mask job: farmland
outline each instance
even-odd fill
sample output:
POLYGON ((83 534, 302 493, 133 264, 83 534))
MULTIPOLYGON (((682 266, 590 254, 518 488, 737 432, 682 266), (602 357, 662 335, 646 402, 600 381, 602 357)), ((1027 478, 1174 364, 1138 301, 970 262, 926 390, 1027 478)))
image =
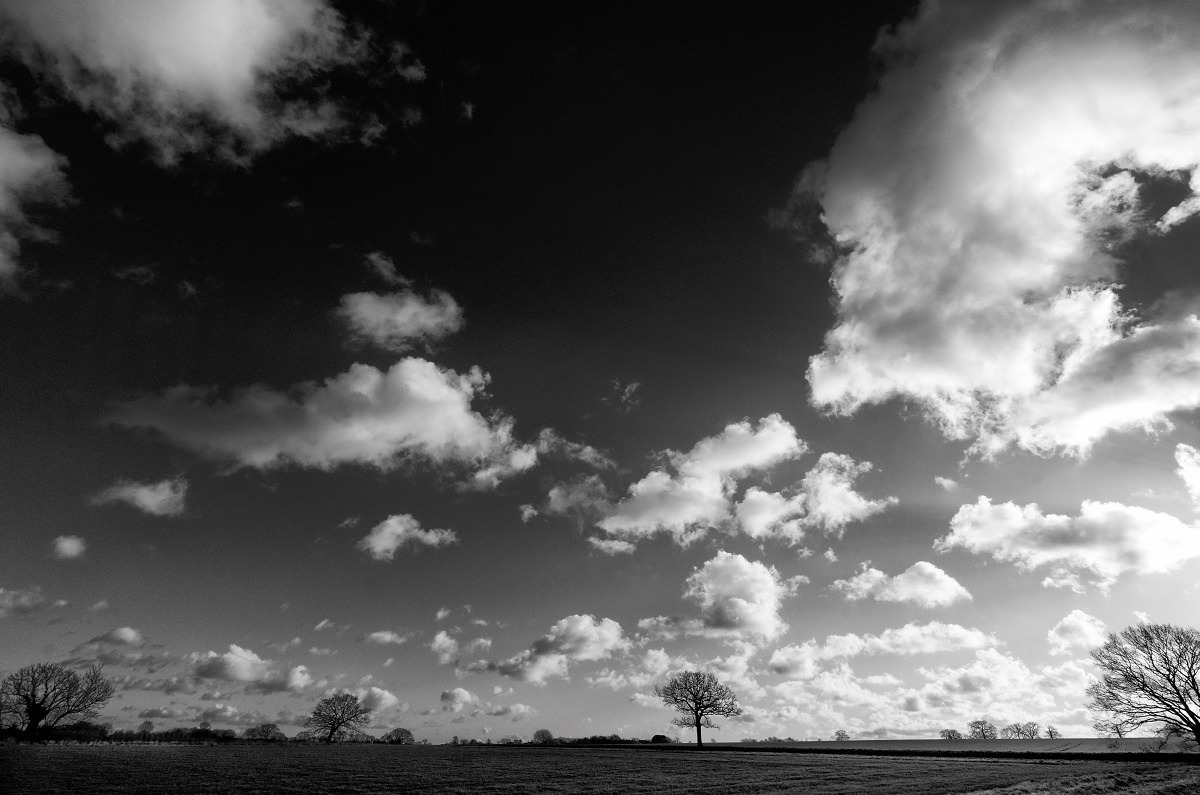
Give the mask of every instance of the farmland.
POLYGON ((1149 761, 1143 756, 1131 756, 1130 761, 927 758, 895 756, 852 756, 811 753, 741 753, 728 749, 439 747, 358 745, 288 745, 270 746, 96 745, 0 746, 0 768, 8 791, 129 793, 169 791, 184 793, 231 792, 352 792, 375 791, 436 792, 774 792, 800 790, 819 795, 838 793, 958 793, 996 790, 1003 793, 1089 792, 1187 793, 1200 788, 1200 767, 1149 761))

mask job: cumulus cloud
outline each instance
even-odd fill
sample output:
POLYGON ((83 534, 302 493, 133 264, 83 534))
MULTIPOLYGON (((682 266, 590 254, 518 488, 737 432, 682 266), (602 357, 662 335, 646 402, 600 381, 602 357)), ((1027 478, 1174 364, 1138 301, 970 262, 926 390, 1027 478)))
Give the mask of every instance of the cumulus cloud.
POLYGON ((663 649, 647 649, 640 658, 636 658, 622 669, 605 668, 586 678, 588 683, 595 686, 604 686, 616 690, 628 687, 644 689, 651 685, 664 680, 671 671, 686 668, 689 660, 680 656, 673 657, 663 649))
POLYGON ((860 656, 888 654, 906 656, 988 648, 999 644, 996 638, 978 629, 935 621, 922 624, 911 622, 900 627, 888 628, 878 635, 853 633, 827 636, 822 644, 815 639, 778 648, 771 655, 768 665, 774 672, 800 678, 816 676, 821 662, 860 656))
POLYGON ((430 648, 438 657, 439 663, 443 665, 457 664, 459 653, 459 645, 456 639, 452 637, 445 631, 441 630, 435 636, 430 644, 430 648))
POLYGON ((1121 305, 1117 247, 1137 233, 1168 234, 1200 209, 1200 70, 1193 55, 1200 42, 1200 10, 1188 3, 994 3, 989 2, 925 3, 915 19, 882 36, 876 46, 887 66, 877 91, 862 103, 825 162, 808 169, 796 191, 818 202, 837 257, 832 277, 838 318, 808 370, 814 405, 841 415, 897 397, 914 402, 949 438, 970 440, 973 452, 989 457, 1013 444, 1032 452, 1085 455, 1097 440, 1115 431, 1166 428, 1170 412, 1200 406, 1200 318, 1165 310, 1141 319, 1121 305), (1155 220, 1142 198, 1144 185, 1155 180, 1186 188, 1187 198, 1155 220))
POLYGON ((1048 631, 1047 638, 1051 655, 1062 655, 1077 651, 1086 651, 1104 644, 1107 635, 1105 623, 1100 619, 1076 608, 1048 631))
POLYGON ((958 601, 973 599, 971 594, 956 580, 940 568, 926 561, 919 561, 900 574, 892 576, 870 566, 870 561, 862 563, 860 573, 847 580, 840 579, 833 582, 830 588, 843 594, 848 601, 857 601, 868 598, 885 602, 909 602, 925 608, 945 607, 958 601))
POLYGON ((1042 585, 1049 587, 1067 587, 1080 593, 1086 589, 1083 576, 1104 592, 1124 573, 1151 574, 1172 571, 1187 561, 1200 556, 1200 530, 1172 516, 1119 503, 1083 501, 1079 517, 1043 513, 1036 503, 1022 507, 1010 502, 994 505, 984 496, 975 504, 962 505, 950 522, 951 532, 935 542, 935 548, 942 552, 958 548, 1014 564, 1024 572, 1046 567, 1049 573, 1042 585))
POLYGON ((91 504, 98 505, 117 503, 126 503, 152 516, 178 516, 185 512, 188 481, 183 476, 152 483, 142 483, 124 478, 98 493, 91 498, 91 504))
POLYGON ((407 642, 409 636, 400 634, 392 630, 380 630, 366 634, 365 639, 368 642, 383 645, 393 644, 398 645, 407 642))
POLYGON ((1175 457, 1177 465, 1176 473, 1183 482, 1195 509, 1200 510, 1200 451, 1189 445, 1180 443, 1176 446, 1175 457))
POLYGON ((593 616, 576 614, 564 618, 555 623, 547 634, 538 639, 527 649, 505 660, 494 662, 486 661, 469 666, 469 670, 493 670, 503 675, 542 686, 551 677, 567 678, 570 665, 577 662, 602 660, 629 649, 631 644, 618 623, 610 618, 597 619, 593 616))
POLYGON ((828 452, 821 455, 817 463, 802 479, 802 492, 806 498, 806 510, 805 523, 840 536, 848 524, 865 520, 897 502, 895 496, 880 500, 871 500, 864 497, 854 489, 855 480, 873 468, 871 462, 857 462, 849 456, 828 452))
POLYGON ((457 536, 452 530, 438 529, 422 529, 419 522, 409 514, 392 515, 378 524, 356 546, 371 555, 374 559, 392 561, 397 550, 406 545, 438 547, 457 542, 457 536))
POLYGON ((456 713, 460 713, 469 708, 479 708, 483 703, 478 696, 464 688, 458 687, 440 693, 441 710, 456 713))
POLYGON ((748 642, 770 641, 780 636, 788 628, 779 614, 783 599, 795 592, 797 580, 784 581, 776 569, 757 561, 751 561, 740 555, 719 551, 716 556, 695 570, 687 579, 683 595, 701 608, 701 619, 687 619, 661 616, 641 620, 638 627, 656 637, 671 637, 679 635, 697 635, 748 642))
POLYGON ((463 326, 463 313, 457 302, 448 294, 434 289, 427 298, 409 290, 383 294, 365 292, 342 295, 336 314, 346 326, 354 340, 364 344, 370 344, 391 352, 404 352, 419 344, 427 344, 457 332, 463 326))
POLYGON ((381 711, 389 709, 397 705, 400 701, 394 694, 386 689, 375 686, 357 689, 353 692, 358 696, 360 702, 369 709, 373 711, 381 711))
POLYGON ((960 484, 953 479, 942 476, 934 476, 934 484, 948 492, 956 491, 960 488, 960 484))
POLYGON ((76 559, 82 557, 86 549, 86 542, 82 537, 72 535, 68 536, 58 536, 53 540, 54 554, 57 559, 64 560, 76 559))
POLYGON ((485 712, 488 716, 509 718, 514 722, 518 722, 535 716, 538 714, 536 709, 528 705, 520 703, 515 703, 510 705, 498 705, 490 708, 485 712))
POLYGON ((40 136, 19 134, 8 127, 12 120, 8 111, 0 103, 0 294, 18 292, 21 270, 19 262, 21 239, 40 236, 42 231, 28 218, 26 206, 34 202, 61 203, 68 193, 63 172, 67 160, 49 148, 40 136))
POLYGON ((110 419, 123 427, 154 429, 172 443, 232 466, 268 469, 291 465, 329 471, 341 465, 358 464, 389 470, 406 460, 416 459, 436 464, 485 465, 495 458, 506 458, 512 446, 512 419, 497 415, 487 418, 471 409, 471 402, 483 392, 490 378, 476 367, 462 375, 423 359, 409 357, 394 364, 385 371, 360 363, 320 384, 305 381, 284 392, 260 384, 243 388, 221 398, 216 389, 181 385, 119 404, 110 419))
POLYGON ((24 589, 10 589, 0 588, 0 619, 15 614, 26 614, 49 606, 50 602, 44 595, 40 586, 34 586, 24 589))
POLYGON ((298 691, 311 684, 312 679, 306 666, 300 665, 287 669, 278 666, 273 661, 262 658, 251 650, 231 643, 228 652, 221 654, 211 651, 189 655, 194 676, 203 679, 219 679, 247 683, 250 689, 263 692, 298 691))
POLYGON ((343 18, 323 0, 277 3, 266 0, 209 0, 203 3, 147 2, 130 6, 117 0, 100 0, 79 4, 63 0, 14 0, 0 6, 13 50, 75 102, 116 126, 110 141, 119 144, 140 138, 151 146, 161 162, 171 163, 184 153, 209 152, 239 161, 290 138, 320 139, 361 134, 362 127, 381 125, 332 95, 329 77, 334 71, 362 69, 372 54, 370 43, 352 33, 343 18))
POLYGON ((730 499, 737 480, 751 472, 764 470, 805 453, 806 445, 797 437, 794 427, 776 413, 761 419, 755 427, 748 421, 730 424, 718 435, 701 440, 689 452, 666 451, 667 467, 654 470, 629 487, 627 496, 614 506, 611 513, 599 522, 599 526, 612 537, 632 543, 660 532, 669 533, 679 544, 688 544, 730 518, 730 499))
POLYGON ((130 627, 120 627, 95 637, 88 641, 89 644, 95 644, 117 646, 142 646, 146 642, 140 630, 130 627))

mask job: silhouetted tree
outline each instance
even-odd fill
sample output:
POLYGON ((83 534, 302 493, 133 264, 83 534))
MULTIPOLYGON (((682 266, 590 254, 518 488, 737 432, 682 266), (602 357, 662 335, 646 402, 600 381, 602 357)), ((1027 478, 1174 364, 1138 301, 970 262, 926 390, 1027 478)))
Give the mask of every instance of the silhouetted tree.
POLYGON ((654 743, 671 743, 672 739, 666 735, 658 734, 654 734, 649 742, 654 743))
POLYGON ((738 703, 734 693, 711 673, 695 671, 683 671, 674 675, 662 686, 655 686, 654 694, 663 700, 664 704, 678 710, 682 715, 672 720, 673 724, 682 728, 695 727, 697 746, 702 745, 701 728, 719 728, 708 716, 734 717, 742 714, 743 710, 738 703))
POLYGON ((539 729, 533 733, 532 742, 539 745, 546 745, 551 744, 554 740, 554 735, 547 729, 539 729))
POLYGON ((274 742, 287 740, 286 735, 273 723, 266 723, 245 729, 243 733, 243 739, 249 740, 274 742))
POLYGON ((850 741, 850 736, 846 731, 842 730, 838 730, 835 734, 833 739, 840 742, 843 741, 850 741))
POLYGON ((315 735, 327 742, 333 742, 340 732, 358 733, 369 723, 371 710, 360 703, 356 695, 343 692, 320 700, 304 724, 306 728, 311 729, 315 735))
POLYGON ((1046 737, 1049 739, 1058 739, 1062 736, 1060 731, 1056 729, 1053 725, 1048 725, 1046 729, 1046 737))
POLYGON ((956 741, 964 739, 962 733, 954 729, 945 729, 940 732, 940 736, 942 739, 956 741))
POLYGON ((411 731, 405 728, 398 727, 385 734, 381 739, 382 742, 401 745, 414 744, 414 737, 411 731))
POLYGON ((969 738, 979 740, 990 740, 997 739, 997 732, 996 727, 985 719, 973 721, 968 724, 969 732, 969 738))
POLYGON ((61 665, 48 663, 39 663, 24 667, 4 679, 0 686, 0 713, 10 717, 27 738, 33 739, 41 727, 53 727, 68 718, 85 720, 95 717, 115 692, 115 686, 103 676, 102 666, 92 665, 82 675, 61 665))
POLYGON ((1109 718, 1097 721, 1096 728, 1119 737, 1134 729, 1153 724, 1170 725, 1191 733, 1196 742, 1200 744, 1200 630, 1166 624, 1138 624, 1124 629, 1120 634, 1110 634, 1104 644, 1090 653, 1101 672, 1101 678, 1087 688, 1090 709, 1109 714, 1109 718))

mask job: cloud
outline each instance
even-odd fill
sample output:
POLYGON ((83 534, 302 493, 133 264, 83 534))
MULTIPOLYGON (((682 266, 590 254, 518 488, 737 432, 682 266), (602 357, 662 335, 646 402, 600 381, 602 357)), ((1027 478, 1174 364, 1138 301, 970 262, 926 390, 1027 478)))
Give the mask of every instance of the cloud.
POLYGON ((383 294, 362 292, 343 295, 335 313, 347 327, 353 339, 361 343, 374 345, 385 350, 398 353, 408 351, 417 344, 426 344, 443 338, 460 330, 463 324, 463 313, 456 301, 448 294, 439 290, 432 291, 427 299, 410 290, 383 294))
POLYGON ((916 18, 881 36, 875 48, 887 65, 877 90, 861 104, 824 162, 809 168, 797 186, 797 206, 818 204, 837 256, 832 274, 838 319, 808 370, 813 405, 842 416, 898 397, 918 405, 948 438, 970 440, 973 453, 991 457, 1012 444, 1035 453, 1085 455, 1096 441, 1113 432, 1167 428, 1170 412, 1200 406, 1200 318, 1155 308, 1143 318, 1121 305, 1118 247, 1137 234, 1166 235, 1200 209, 1200 95, 1192 89, 1200 77, 1193 55, 1200 43, 1200 10, 1187 3, 991 3, 981 1, 924 4, 916 18), (1151 182, 1183 189, 1187 198, 1155 219, 1142 194, 1151 182))
POLYGON ((688 666, 688 660, 683 657, 673 657, 662 648, 646 650, 642 656, 622 670, 606 668, 585 679, 589 684, 610 687, 613 691, 628 687, 644 689, 655 683, 662 681, 673 670, 679 670, 688 666))
POLYGON ((1103 621, 1079 609, 1074 609, 1046 633, 1051 655, 1064 655, 1076 650, 1087 650, 1100 646, 1105 642, 1107 635, 1106 627, 1103 621))
POLYGON ((437 621, 441 621, 448 617, 451 613, 450 609, 444 607, 440 607, 436 612, 435 617, 437 621))
POLYGON ((44 233, 29 219, 24 208, 27 204, 37 202, 62 203, 67 197, 67 184, 63 172, 67 160, 51 150, 39 136, 19 134, 7 126, 12 120, 10 111, 0 104, 0 294, 19 292, 18 284, 21 271, 19 260, 21 238, 44 237, 44 233))
POLYGON ((948 492, 956 491, 960 488, 960 484, 956 480, 941 476, 934 476, 934 484, 948 492))
POLYGON ((457 542, 457 536, 452 530, 438 529, 422 529, 419 522, 409 514, 392 515, 374 527, 367 536, 360 540, 357 547, 369 553, 374 559, 392 561, 397 550, 406 545, 437 547, 457 542))
POLYGON ((231 466, 266 470, 290 465, 328 471, 347 464, 369 465, 387 472, 407 460, 481 467, 511 454, 512 420, 497 414, 487 418, 471 409, 472 400, 483 392, 490 378, 476 367, 462 375, 421 358, 404 358, 385 371, 363 364, 353 364, 349 370, 322 383, 303 382, 283 393, 261 384, 243 388, 222 399, 215 389, 180 385, 118 405, 109 419, 119 426, 154 429, 172 443, 231 466))
POLYGON ((869 500, 855 491, 854 484, 858 477, 873 469, 871 462, 857 462, 849 456, 828 452, 821 455, 817 463, 802 479, 802 492, 806 498, 806 509, 805 524, 823 529, 840 537, 847 524, 864 520, 884 510, 898 501, 894 496, 881 500, 869 500))
POLYGON ((187 481, 183 476, 172 479, 168 479, 154 483, 142 483, 127 479, 123 479, 98 493, 91 498, 91 504, 100 505, 124 502, 152 516, 178 516, 183 514, 186 508, 187 481))
POLYGON ((701 608, 701 618, 697 620, 662 616, 641 620, 638 627, 656 637, 671 637, 679 635, 696 635, 749 642, 774 640, 788 629, 779 614, 783 599, 795 592, 796 581, 783 581, 776 569, 757 561, 751 561, 740 555, 719 551, 716 556, 695 570, 687 579, 683 595, 701 608))
POLYGON ((999 561, 1011 562, 1024 572, 1046 567, 1050 574, 1042 583, 1048 587, 1068 587, 1080 593, 1087 589, 1079 577, 1088 576, 1095 587, 1105 592, 1125 573, 1150 574, 1167 572, 1200 555, 1200 530, 1169 515, 1118 503, 1083 501, 1079 517, 1043 513, 1036 503, 1020 507, 1010 502, 993 505, 987 497, 980 497, 977 503, 962 506, 950 521, 951 532, 934 542, 941 553, 958 547, 977 554, 986 554, 999 561))
POLYGON ((86 541, 81 537, 72 535, 70 536, 58 536, 53 540, 54 554, 57 559, 64 560, 76 559, 82 557, 86 549, 86 541))
POLYGON ((776 492, 769 492, 755 486, 747 489, 734 511, 735 517, 743 532, 755 539, 762 540, 773 538, 785 541, 793 546, 803 539, 805 532, 804 518, 807 512, 807 495, 802 493, 791 496, 776 492))
POLYGON ((668 533, 679 543, 685 545, 703 536, 710 529, 730 519, 730 499, 737 479, 753 471, 760 471, 803 454, 807 447, 796 435, 794 427, 775 413, 761 419, 756 427, 747 421, 730 424, 718 435, 701 440, 687 454, 669 450, 664 454, 670 466, 654 470, 628 488, 628 493, 598 525, 611 536, 632 543, 660 532, 668 533))
POLYGON ((818 644, 815 639, 778 648, 771 655, 768 665, 776 673, 802 678, 809 678, 817 675, 820 663, 825 661, 881 654, 907 656, 989 648, 998 644, 997 638, 978 629, 935 621, 922 624, 911 622, 900 627, 888 628, 878 635, 853 633, 827 636, 823 643, 818 644))
POLYGON ((39 585, 23 589, 10 589, 0 588, 0 619, 15 614, 27 614, 44 608, 51 605, 43 594, 39 585))
POLYGON ((400 701, 392 692, 377 686, 371 686, 366 688, 358 689, 354 691, 362 704, 372 711, 381 711, 389 709, 397 705, 400 701))
POLYGON ((477 708, 483 704, 477 695, 461 687, 456 687, 451 690, 443 691, 440 696, 441 710, 456 713, 460 713, 469 708, 477 708))
POLYGON ((383 645, 393 644, 398 645, 405 643, 409 639, 409 635, 403 635, 391 630, 381 630, 367 634, 364 639, 368 642, 383 645))
POLYGON ((597 620, 594 616, 576 614, 564 618, 555 623, 547 634, 535 641, 529 648, 506 660, 472 664, 468 670, 494 670, 505 676, 543 686, 550 677, 567 678, 570 665, 575 662, 604 660, 616 653, 628 650, 631 645, 617 621, 607 618, 597 620))
POLYGON ((1184 483, 1194 508, 1200 511, 1200 452, 1190 445, 1182 444, 1176 445, 1175 456, 1177 466, 1176 473, 1184 483))
POLYGON ((870 561, 862 563, 860 573, 848 580, 837 579, 830 585, 831 590, 841 592, 848 601, 857 601, 868 598, 884 602, 909 602, 925 608, 945 607, 958 601, 969 601, 973 597, 960 583, 937 566, 925 561, 919 561, 900 574, 893 577, 870 566, 870 561))
POLYGON ((440 664, 444 665, 457 664, 459 653, 459 646, 457 640, 450 636, 446 631, 442 630, 437 633, 430 644, 430 648, 438 657, 440 664))
POLYGON ((399 273, 392 259, 380 251, 367 253, 364 263, 369 270, 382 281, 392 287, 406 288, 412 286, 412 281, 399 273))
POLYGON ((528 705, 517 703, 509 705, 499 706, 499 705, 489 708, 486 712, 487 716, 500 717, 509 717, 514 722, 518 722, 536 716, 538 713, 536 709, 528 705))
POLYGON ((603 403, 624 413, 628 413, 635 409, 641 402, 641 397, 638 393, 642 383, 635 381, 623 383, 620 379, 615 378, 610 380, 611 393, 601 399, 603 403))
POLYGON ((89 644, 95 644, 117 646, 130 646, 139 647, 145 644, 145 639, 140 631, 131 627, 120 627, 95 637, 88 641, 89 644))
POLYGON ((364 68, 373 52, 367 41, 357 38, 338 13, 321 0, 276 3, 265 0, 208 0, 203 3, 160 2, 129 5, 115 0, 95 0, 80 5, 67 0, 7 1, 0 11, 8 25, 12 49, 75 102, 116 126, 110 142, 146 141, 162 163, 172 163, 185 153, 209 152, 238 161, 292 138, 319 140, 355 135, 369 120, 331 93, 331 73, 364 68))
POLYGON ((311 684, 312 679, 306 666, 301 665, 286 669, 281 668, 272 661, 262 658, 250 650, 231 643, 228 652, 221 654, 211 651, 188 655, 193 666, 192 673, 200 679, 221 679, 246 683, 254 690, 262 692, 297 691, 311 684))

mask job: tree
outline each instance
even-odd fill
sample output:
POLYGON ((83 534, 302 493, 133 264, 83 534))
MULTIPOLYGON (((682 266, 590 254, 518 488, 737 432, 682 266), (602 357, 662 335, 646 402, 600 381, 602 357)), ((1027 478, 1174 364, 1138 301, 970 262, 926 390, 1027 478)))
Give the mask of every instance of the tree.
POLYGON ((415 743, 413 734, 409 729, 397 727, 384 735, 380 740, 386 743, 406 745, 415 743))
POLYGON ((964 739, 962 733, 954 729, 945 729, 940 732, 940 736, 942 739, 955 741, 964 739))
POLYGON ((661 744, 667 744, 672 742, 671 738, 665 735, 661 734, 656 734, 652 736, 650 743, 661 744))
POLYGON ((94 717, 115 693, 115 686, 104 677, 100 665, 92 665, 82 675, 61 665, 48 663, 38 663, 23 668, 5 678, 0 685, 0 714, 11 715, 26 737, 32 739, 42 727, 53 727, 67 719, 86 720, 94 717))
POLYGON ((532 738, 532 743, 540 745, 547 745, 553 743, 554 739, 554 735, 547 729, 542 728, 535 731, 532 738))
POLYGON ((1048 725, 1046 729, 1046 737, 1049 739, 1058 739, 1062 736, 1060 731, 1056 729, 1053 725, 1048 725))
POLYGON ((1169 724, 1191 733, 1200 744, 1200 630, 1166 624, 1147 624, 1129 626, 1119 634, 1110 634, 1102 646, 1092 650, 1091 655, 1102 674, 1100 679, 1088 687, 1089 709, 1108 714, 1109 719, 1097 721, 1096 726, 1120 737, 1134 729, 1153 724, 1169 724))
POLYGON ((972 721, 968 724, 969 732, 969 738, 976 740, 992 740, 997 739, 997 732, 996 727, 985 719, 972 721))
POLYGON ((273 723, 266 723, 245 729, 243 733, 243 739, 249 740, 274 742, 287 740, 286 735, 273 723))
POLYGON ((324 742, 333 742, 338 733, 358 733, 369 723, 371 710, 360 703, 356 695, 343 692, 320 700, 303 725, 313 731, 314 735, 323 736, 324 742))
POLYGON ((711 673, 695 671, 684 671, 673 675, 664 686, 655 686, 654 694, 663 700, 664 704, 677 710, 682 715, 672 720, 673 724, 682 728, 695 727, 698 747, 702 744, 701 728, 720 728, 710 720, 710 716, 734 717, 742 714, 743 710, 738 704, 734 693, 711 673))
POLYGON ((846 731, 842 730, 838 730, 835 734, 833 739, 839 742, 850 741, 850 735, 846 731))

